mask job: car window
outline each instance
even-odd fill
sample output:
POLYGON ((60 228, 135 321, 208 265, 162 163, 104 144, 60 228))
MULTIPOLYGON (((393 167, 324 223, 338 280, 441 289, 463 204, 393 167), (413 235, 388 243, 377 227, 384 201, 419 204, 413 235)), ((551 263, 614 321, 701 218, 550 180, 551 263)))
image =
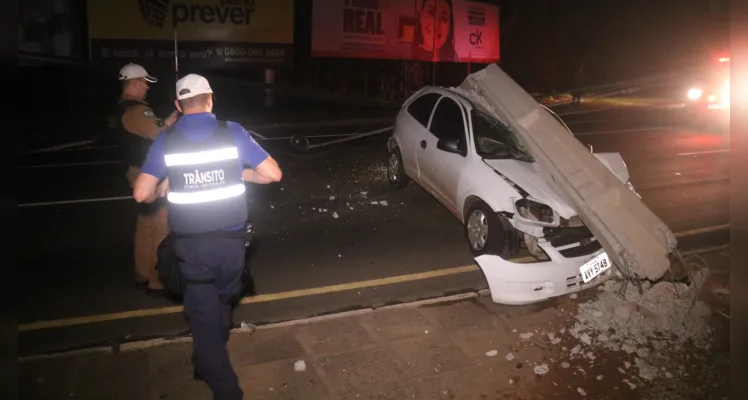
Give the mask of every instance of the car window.
POLYGON ((477 155, 487 159, 514 159, 522 161, 532 162, 535 161, 519 139, 516 133, 508 126, 498 121, 489 115, 475 109, 471 111, 473 133, 477 155))
POLYGON ((428 126, 428 122, 435 104, 441 95, 437 93, 427 93, 416 99, 407 107, 407 112, 426 128, 428 126))
POLYGON ((443 97, 437 105, 429 128, 430 132, 435 135, 438 139, 445 139, 450 138, 458 140, 460 150, 466 151, 466 138, 465 131, 462 108, 453 100, 447 97, 443 97))

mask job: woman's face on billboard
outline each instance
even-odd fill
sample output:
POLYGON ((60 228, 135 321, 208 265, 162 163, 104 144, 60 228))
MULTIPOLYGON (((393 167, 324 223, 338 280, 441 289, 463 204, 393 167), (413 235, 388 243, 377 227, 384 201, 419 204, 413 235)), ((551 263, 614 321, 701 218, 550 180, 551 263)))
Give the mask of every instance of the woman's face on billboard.
POLYGON ((426 0, 419 14, 423 40, 422 46, 425 50, 430 51, 441 48, 445 43, 450 30, 451 10, 449 5, 446 0, 426 0))

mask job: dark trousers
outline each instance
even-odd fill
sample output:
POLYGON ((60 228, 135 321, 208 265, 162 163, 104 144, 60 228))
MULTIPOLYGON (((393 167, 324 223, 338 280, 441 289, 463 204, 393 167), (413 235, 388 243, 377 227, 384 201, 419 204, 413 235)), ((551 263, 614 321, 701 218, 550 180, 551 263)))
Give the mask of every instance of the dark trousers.
POLYGON ((243 393, 239 386, 238 379, 230 363, 226 346, 231 328, 231 303, 241 290, 241 279, 245 261, 245 243, 243 239, 208 237, 176 238, 174 249, 181 262, 179 266, 186 283, 183 295, 184 308, 193 337, 193 362, 196 372, 204 378, 217 400, 227 400, 242 399, 243 393))

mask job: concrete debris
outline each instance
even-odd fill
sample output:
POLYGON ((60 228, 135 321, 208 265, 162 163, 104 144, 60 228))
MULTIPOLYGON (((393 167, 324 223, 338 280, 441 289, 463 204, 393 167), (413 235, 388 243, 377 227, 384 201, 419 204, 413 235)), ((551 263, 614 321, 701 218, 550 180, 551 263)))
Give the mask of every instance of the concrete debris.
POLYGON ((509 361, 511 361, 515 358, 513 354, 513 352, 512 354, 511 352, 506 355, 506 359, 509 361))
MULTIPOLYGON (((659 350, 681 350, 689 340, 699 348, 709 349, 711 330, 703 319, 712 314, 707 303, 693 300, 706 277, 703 272, 695 275, 690 286, 682 283, 662 282, 652 285, 643 285, 645 291, 643 296, 639 294, 635 285, 629 284, 622 298, 619 293, 621 283, 611 280, 604 283, 597 299, 579 305, 575 324, 570 330, 570 334, 588 346, 593 345, 615 351, 624 351, 629 354, 635 353, 643 359, 649 356, 649 347, 659 350)), ((572 354, 577 354, 582 350, 576 347, 572 350, 572 354)))
POLYGON ((547 374, 549 371, 549 366, 546 364, 542 364, 534 367, 534 373, 541 376, 547 374))
POLYGON ((294 363, 294 370, 298 372, 302 372, 306 370, 306 364, 304 360, 299 360, 294 363))
POLYGON ((586 392, 580 387, 578 387, 577 390, 580 395, 585 396, 586 396, 586 392))
POLYGON ((485 353, 485 355, 489 357, 493 357, 497 355, 498 353, 498 351, 496 350, 491 350, 485 353))
POLYGON ((584 333, 579 336, 580 341, 587 345, 591 345, 591 339, 587 333, 584 333))
POLYGON ((721 287, 716 287, 711 290, 713 294, 720 296, 730 297, 730 292, 729 288, 721 287))
POLYGON ((526 340, 531 338, 532 336, 533 338, 534 333, 530 332, 526 332, 528 333, 522 333, 519 335, 521 339, 525 339, 526 340))
POLYGON ((240 328, 243 330, 247 331, 254 331, 258 328, 253 323, 249 322, 242 321, 240 324, 240 328))
POLYGON ((651 381, 657 377, 659 373, 658 369, 647 362, 639 358, 635 358, 635 363, 639 371, 638 376, 646 380, 651 381))

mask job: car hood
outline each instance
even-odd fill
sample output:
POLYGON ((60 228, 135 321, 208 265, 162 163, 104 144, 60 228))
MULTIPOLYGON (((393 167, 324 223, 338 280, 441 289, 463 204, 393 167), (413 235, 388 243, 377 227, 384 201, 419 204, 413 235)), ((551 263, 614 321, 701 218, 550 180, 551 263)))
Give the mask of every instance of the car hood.
POLYGON ((499 160, 485 160, 483 161, 517 186, 526 192, 535 199, 549 206, 562 217, 568 219, 577 214, 555 185, 547 180, 541 172, 537 163, 531 163, 508 159, 503 159, 499 160))

